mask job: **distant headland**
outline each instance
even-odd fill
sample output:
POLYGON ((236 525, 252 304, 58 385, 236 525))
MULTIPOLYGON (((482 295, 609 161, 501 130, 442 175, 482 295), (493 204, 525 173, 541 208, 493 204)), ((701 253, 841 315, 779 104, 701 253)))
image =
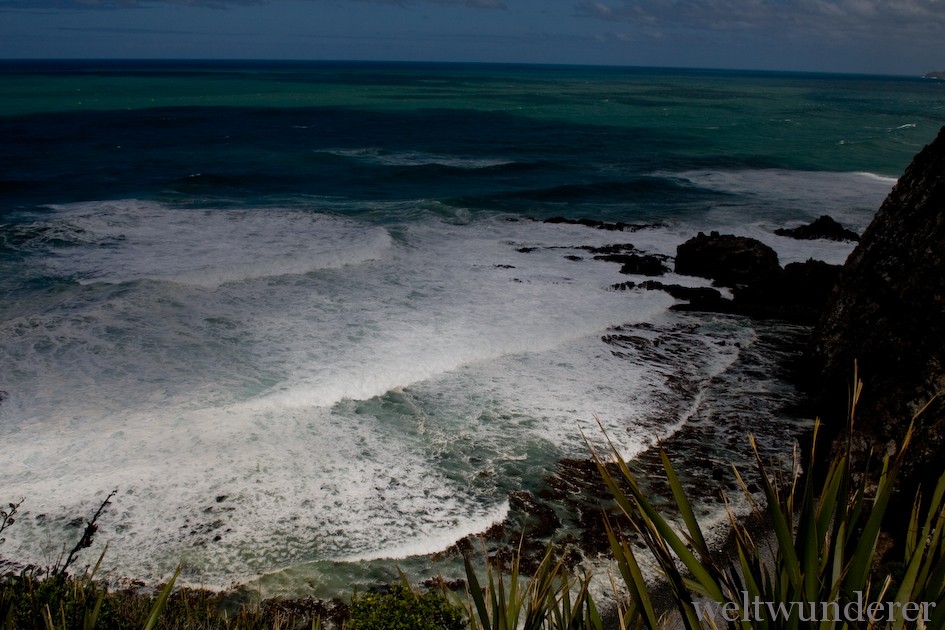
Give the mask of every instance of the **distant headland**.
POLYGON ((933 71, 924 75, 925 78, 936 79, 945 79, 945 71, 933 71))

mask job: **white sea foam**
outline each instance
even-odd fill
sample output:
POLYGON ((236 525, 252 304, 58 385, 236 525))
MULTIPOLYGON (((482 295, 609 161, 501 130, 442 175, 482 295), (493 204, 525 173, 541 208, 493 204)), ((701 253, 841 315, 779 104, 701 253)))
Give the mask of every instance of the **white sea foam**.
MULTIPOLYGON (((553 464, 558 455, 584 452, 579 428, 593 429, 593 413, 598 411, 623 451, 636 452, 661 432, 659 421, 638 434, 626 431, 627 421, 645 418, 666 386, 666 373, 612 355, 599 338, 613 325, 656 322, 674 301, 662 292, 619 293, 605 289, 624 278, 613 263, 593 260, 573 245, 604 245, 614 236, 586 228, 488 219, 449 222, 428 218, 397 226, 396 242, 383 227, 296 210, 233 211, 191 210, 131 201, 57 207, 30 226, 33 273, 81 279, 35 299, 32 312, 0 323, 0 360, 7 367, 0 388, 10 392, 0 423, 3 485, 28 498, 27 513, 8 537, 5 550, 19 558, 42 563, 69 534, 68 523, 114 487, 120 489, 100 537, 113 543, 106 562, 128 576, 158 577, 183 558, 191 580, 215 586, 316 560, 391 557, 443 547, 503 517, 508 489, 553 464), (284 264, 273 274, 285 254, 310 259, 296 274, 284 264), (229 246, 199 248, 210 233, 229 246), (238 267, 241 260, 259 260, 262 270, 238 267), (525 242, 538 250, 518 252, 525 242), (352 261, 346 267, 324 261, 352 261)), ((705 351, 693 363, 707 375, 722 355, 705 351)))
POLYGON ((857 172, 842 173, 797 171, 778 169, 749 170, 689 171, 677 173, 663 173, 662 176, 677 177, 693 185, 732 194, 732 201, 720 201, 708 220, 722 227, 736 227, 755 217, 772 227, 782 227, 782 222, 794 220, 799 223, 827 214, 856 231, 862 231, 868 225, 879 206, 895 182, 892 178, 857 172))
MULTIPOLYGON (((160 578, 183 559, 190 582, 218 586, 317 561, 399 557, 439 549, 504 517, 507 492, 546 473, 560 457, 586 454, 581 431, 597 440, 596 413, 622 453, 629 456, 681 426, 707 381, 728 367, 752 336, 744 326, 713 319, 703 323, 667 312, 674 299, 659 291, 608 291, 609 285, 628 279, 613 265, 574 247, 632 240, 640 248, 670 255, 693 228, 672 226, 619 235, 580 226, 468 216, 461 222, 410 216, 392 227, 293 209, 245 211, 180 209, 148 201, 58 206, 29 226, 27 275, 57 274, 77 280, 34 295, 30 312, 0 321, 0 388, 11 394, 0 410, 0 484, 27 498, 22 519, 6 535, 5 552, 26 561, 47 562, 74 533, 67 524, 115 487, 120 491, 102 524, 100 540, 112 542, 106 562, 123 575, 160 578)), ((667 281, 706 284, 703 280, 670 276, 667 281)))
POLYGON ((386 559, 391 559, 395 560, 439 552, 453 544, 460 538, 481 533, 485 531, 494 524, 502 522, 508 515, 510 507, 507 500, 501 502, 493 509, 482 514, 480 518, 466 519, 462 529, 452 529, 440 532, 415 531, 411 542, 389 547, 377 552, 359 552, 336 560, 345 562, 356 562, 386 559))
POLYGON ((297 274, 360 263, 380 257, 391 244, 390 236, 381 228, 363 226, 342 219, 296 210, 279 209, 221 210, 195 210, 136 200, 80 203, 54 207, 55 218, 44 226, 46 239, 57 239, 57 244, 46 251, 48 271, 58 275, 72 274, 80 283, 102 282, 117 283, 143 279, 158 279, 211 287, 252 278, 297 274))
POLYGON ((881 175, 869 172, 855 172, 855 175, 871 179, 877 180, 883 183, 890 188, 898 182, 898 178, 881 175))
POLYGON ((235 416, 218 411, 191 412, 175 423, 169 417, 135 414, 60 428, 55 440, 40 432, 27 432, 16 456, 4 452, 6 462, 28 464, 8 480, 28 499, 24 516, 8 541, 17 558, 41 561, 69 536, 68 520, 86 514, 112 487, 120 490, 99 535, 112 543, 108 563, 128 575, 158 577, 178 562, 201 569, 186 576, 194 581, 220 586, 230 580, 246 580, 275 568, 313 559, 344 559, 351 556, 388 557, 413 549, 433 552, 472 532, 480 531, 505 515, 504 499, 476 495, 446 478, 418 452, 373 426, 322 412, 273 418, 235 416), (97 496, 86 489, 101 489, 97 496))
MULTIPOLYGON (((719 200, 705 218, 702 228, 756 238, 776 250, 782 265, 812 259, 822 260, 831 264, 842 264, 856 245, 852 242, 807 241, 778 236, 774 232, 777 228, 801 226, 823 215, 829 215, 849 229, 861 233, 872 220, 873 216, 896 181, 892 178, 861 172, 840 173, 795 171, 775 169, 730 171, 687 171, 663 176, 680 178, 689 184, 733 194, 732 198, 719 200)), ((692 230, 689 225, 678 225, 672 239, 667 241, 665 231, 658 231, 654 236, 663 242, 662 250, 671 256, 676 253, 665 251, 674 241, 683 242, 686 229, 692 230)))

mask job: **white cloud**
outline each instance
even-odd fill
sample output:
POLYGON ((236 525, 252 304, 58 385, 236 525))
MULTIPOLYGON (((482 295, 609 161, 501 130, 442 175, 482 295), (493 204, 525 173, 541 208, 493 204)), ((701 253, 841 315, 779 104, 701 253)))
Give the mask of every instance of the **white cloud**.
POLYGON ((945 3, 941 0, 624 0, 619 2, 581 2, 575 6, 578 15, 605 20, 678 27, 721 30, 758 30, 765 31, 792 30, 823 34, 834 32, 859 32, 874 31, 879 35, 891 29, 909 28, 921 31, 945 29, 945 3))

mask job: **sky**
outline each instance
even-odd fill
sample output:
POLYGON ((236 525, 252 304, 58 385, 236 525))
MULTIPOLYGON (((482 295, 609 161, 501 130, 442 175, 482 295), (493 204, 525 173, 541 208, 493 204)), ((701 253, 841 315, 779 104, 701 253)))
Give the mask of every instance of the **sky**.
POLYGON ((945 0, 213 0, 0 0, 0 58, 129 58, 372 60, 579 64, 838 72, 914 75, 945 69, 945 0))

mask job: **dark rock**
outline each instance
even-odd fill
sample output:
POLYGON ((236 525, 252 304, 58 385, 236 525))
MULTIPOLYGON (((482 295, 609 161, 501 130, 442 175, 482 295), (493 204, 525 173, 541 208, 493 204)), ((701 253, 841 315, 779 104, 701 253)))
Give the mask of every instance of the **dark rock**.
POLYGON ((567 255, 564 257, 568 260, 575 261, 584 261, 583 257, 575 255, 567 255))
MULTIPOLYGON (((580 547, 592 556, 609 552, 609 544, 606 538, 602 509, 606 511, 612 523, 619 523, 623 520, 613 501, 611 493, 604 483, 595 463, 590 459, 564 459, 559 462, 553 475, 545 479, 544 486, 539 494, 543 500, 564 506, 577 525, 580 547)), ((617 480, 621 478, 619 472, 614 466, 610 466, 611 472, 617 480)))
POLYGON ((528 491, 513 491, 508 493, 510 506, 517 512, 527 515, 531 521, 529 529, 531 537, 547 537, 551 535, 561 526, 561 522, 555 513, 554 509, 545 503, 538 500, 528 491))
POLYGON ((773 249, 754 239, 731 235, 721 235, 717 232, 713 232, 708 236, 700 232, 697 236, 678 246, 674 270, 679 274, 710 278, 720 285, 729 287, 757 282, 767 276, 778 274, 780 270, 777 254, 773 249))
MULTIPOLYGON (((845 425, 846 392, 853 377, 854 361, 865 387, 856 412, 858 435, 867 437, 868 446, 883 446, 890 440, 901 441, 913 415, 936 395, 945 391, 945 127, 936 139, 918 154, 888 196, 845 265, 825 313, 814 334, 807 354, 809 374, 814 376, 808 384, 821 413, 838 428, 845 425)), ((917 419, 916 434, 906 465, 913 480, 925 479, 933 487, 945 456, 945 407, 939 399, 917 419)))
POLYGON ((589 246, 583 246, 579 249, 583 249, 593 254, 598 254, 602 255, 613 254, 640 253, 635 246, 629 243, 625 243, 621 244, 614 244, 597 247, 589 246))
POLYGON ((621 273, 654 276, 664 275, 670 269, 665 265, 666 257, 654 254, 645 254, 636 249, 632 244, 625 243, 621 244, 614 244, 597 247, 585 246, 580 248, 594 254, 594 259, 622 264, 621 273))
POLYGON ((651 276, 657 276, 665 274, 669 269, 663 264, 663 260, 659 257, 655 255, 630 255, 626 256, 619 273, 626 274, 635 274, 651 276))
POLYGON ((709 287, 688 287, 676 284, 666 284, 658 281, 648 280, 638 284, 631 281, 622 282, 611 285, 610 289, 616 291, 624 291, 639 288, 647 290, 663 290, 676 299, 687 300, 692 307, 678 310, 692 310, 722 312, 730 312, 732 308, 724 304, 731 304, 731 300, 725 300, 717 289, 709 287))
POLYGON ((945 71, 932 71, 923 76, 924 78, 935 79, 945 79, 945 71))
POLYGON ((722 299, 720 291, 709 287, 689 287, 673 284, 669 285, 654 281, 648 281, 641 283, 641 287, 648 289, 664 290, 672 296, 678 299, 691 300, 704 300, 708 301, 722 299))
POLYGON ((731 301, 723 299, 719 290, 708 287, 687 287, 676 284, 666 284, 655 281, 645 281, 638 286, 648 290, 664 290, 674 298, 688 301, 687 308, 676 310, 692 310, 716 312, 730 312, 731 301))
POLYGON ((724 299, 718 290, 708 287, 691 287, 648 281, 639 284, 625 283, 611 285, 613 290, 625 290, 637 287, 650 290, 663 290, 676 298, 688 303, 675 305, 672 310, 729 313, 765 319, 777 319, 806 324, 814 324, 821 314, 839 271, 839 267, 819 261, 810 260, 804 263, 791 263, 783 270, 770 274, 751 284, 739 286, 733 289, 733 299, 724 299))
POLYGON ((804 263, 791 263, 783 270, 778 263, 777 254, 769 247, 754 239, 712 232, 708 237, 702 233, 677 248, 676 273, 709 278, 719 285, 732 287, 733 300, 723 299, 718 291, 674 286, 670 288, 661 286, 644 287, 664 289, 679 299, 689 300, 688 304, 675 306, 675 310, 706 311, 739 314, 760 318, 774 318, 802 323, 815 323, 819 317, 836 281, 839 267, 819 261, 809 260, 804 263))
POLYGON ((755 283, 736 287, 733 291, 734 312, 765 318, 776 318, 815 324, 821 315, 838 277, 841 267, 814 260, 809 260, 803 263, 791 263, 778 273, 769 275, 755 283))
POLYGON ((663 260, 660 256, 654 255, 626 254, 607 254, 594 256, 595 260, 602 260, 622 264, 620 272, 623 274, 635 274, 651 276, 655 276, 662 275, 669 270, 664 264, 663 260))
POLYGON ((611 223, 586 218, 576 219, 570 219, 559 216, 545 219, 543 222, 553 224, 564 224, 581 225, 587 227, 612 231, 626 231, 633 232, 656 226, 656 224, 642 224, 621 222, 611 223))
POLYGON ((827 215, 824 215, 809 224, 789 229, 783 228, 775 230, 775 234, 782 236, 803 240, 823 239, 837 241, 859 241, 859 234, 845 228, 839 223, 827 215))
POLYGON ((820 316, 830 296, 839 276, 841 267, 816 260, 810 259, 802 263, 791 263, 785 266, 781 288, 782 294, 782 301, 810 308, 816 311, 816 318, 820 316))

